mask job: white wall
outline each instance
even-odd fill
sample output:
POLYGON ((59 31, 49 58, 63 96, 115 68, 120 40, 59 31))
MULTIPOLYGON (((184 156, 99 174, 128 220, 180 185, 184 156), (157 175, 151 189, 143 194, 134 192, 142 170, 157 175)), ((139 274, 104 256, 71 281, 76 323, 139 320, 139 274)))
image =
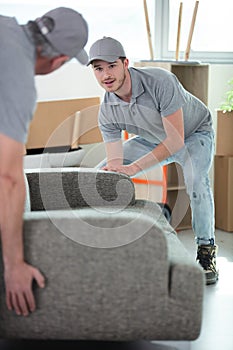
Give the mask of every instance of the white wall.
POLYGON ((38 101, 52 100, 61 99, 68 99, 86 97, 102 96, 104 92, 102 88, 98 84, 95 78, 91 67, 83 66, 74 60, 73 60, 66 64, 58 70, 48 75, 40 76, 36 76, 36 83, 38 95, 38 101))
MULTIPOLYGON (((90 67, 83 66, 74 60, 72 60, 56 71, 48 75, 40 76, 36 76, 36 82, 38 98, 38 101, 42 101, 64 99, 82 98, 89 97, 98 97, 102 98, 104 91, 98 84, 90 67)), ((85 155, 82 161, 82 166, 93 167, 105 158, 105 149, 103 144, 96 144, 94 145, 82 145, 82 148, 85 149, 85 155)))
POLYGON ((216 116, 217 118, 216 110, 220 105, 223 100, 224 100, 226 91, 230 90, 229 89, 228 81, 233 78, 233 64, 227 64, 223 65, 219 64, 212 64, 214 65, 210 65, 209 78, 209 89, 208 104, 213 114, 215 131, 216 129, 216 116))
MULTIPOLYGON (((71 61, 58 70, 48 75, 36 77, 36 83, 38 95, 38 101, 42 101, 54 99, 64 99, 84 97, 99 96, 102 98, 104 91, 98 84, 90 67, 83 66, 75 61, 71 61)), ((226 65, 216 64, 211 64, 209 72, 209 94, 208 98, 209 102, 209 107, 213 113, 214 116, 215 110, 219 105, 223 99, 225 93, 228 88, 227 81, 233 77, 233 65, 225 64, 226 65)))

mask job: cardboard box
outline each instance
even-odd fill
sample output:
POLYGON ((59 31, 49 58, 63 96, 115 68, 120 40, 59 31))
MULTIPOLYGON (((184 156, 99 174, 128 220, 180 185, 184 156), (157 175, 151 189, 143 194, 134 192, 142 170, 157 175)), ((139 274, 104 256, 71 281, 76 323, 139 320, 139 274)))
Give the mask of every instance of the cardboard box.
POLYGON ((216 228, 223 229, 221 230, 232 232, 233 230, 233 156, 222 156, 216 155, 214 162, 214 187, 215 209, 215 224, 216 228))
POLYGON ((76 136, 73 132, 77 129, 75 124, 77 120, 77 112, 92 106, 96 106, 100 104, 100 97, 91 97, 89 98, 84 98, 38 102, 34 117, 30 125, 27 142, 25 146, 27 150, 32 150, 52 147, 69 147, 73 148, 77 147, 75 140, 76 136))
POLYGON ((166 201, 172 211, 171 216, 171 224, 177 231, 189 229, 192 227, 191 224, 191 212, 189 196, 187 195, 186 190, 185 188, 179 188, 171 190, 168 190, 167 201, 166 201))
POLYGON ((136 176, 132 179, 134 183, 135 189, 135 195, 136 199, 140 199, 147 200, 155 202, 161 202, 163 201, 164 191, 166 196, 166 189, 164 185, 163 187, 163 168, 158 166, 151 169, 136 176))
POLYGON ((233 156, 233 111, 229 112, 223 113, 223 111, 218 110, 217 113, 217 123, 216 144, 216 155, 231 156, 233 156))
POLYGON ((170 71, 175 74, 184 87, 190 92, 197 97, 204 103, 208 106, 208 93, 209 71, 209 65, 205 63, 201 64, 196 62, 187 61, 189 62, 178 61, 170 60, 172 61, 158 60, 150 61, 146 60, 133 63, 135 67, 158 67, 163 68, 170 71))
POLYGON ((178 231, 192 228, 191 220, 192 221, 190 202, 189 196, 187 195, 182 168, 178 163, 172 163, 167 166, 167 202, 172 210, 172 218, 171 223, 174 228, 178 231))

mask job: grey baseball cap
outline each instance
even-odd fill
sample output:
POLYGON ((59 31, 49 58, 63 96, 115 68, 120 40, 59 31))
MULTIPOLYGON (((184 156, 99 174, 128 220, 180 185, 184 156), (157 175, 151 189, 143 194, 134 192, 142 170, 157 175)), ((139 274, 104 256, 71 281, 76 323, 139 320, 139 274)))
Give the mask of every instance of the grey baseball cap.
POLYGON ((110 37, 106 37, 104 36, 103 38, 98 40, 90 47, 89 54, 89 59, 87 65, 91 64, 93 60, 102 60, 108 62, 112 62, 116 61, 119 57, 126 57, 126 55, 123 47, 121 43, 115 39, 114 39, 110 37))
POLYGON ((46 38, 55 50, 62 54, 66 55, 72 58, 75 58, 83 65, 87 64, 88 56, 84 48, 87 42, 88 38, 88 27, 87 23, 80 13, 70 8, 62 7, 58 7, 48 12, 41 17, 36 19, 36 22, 39 27, 41 32, 46 38))

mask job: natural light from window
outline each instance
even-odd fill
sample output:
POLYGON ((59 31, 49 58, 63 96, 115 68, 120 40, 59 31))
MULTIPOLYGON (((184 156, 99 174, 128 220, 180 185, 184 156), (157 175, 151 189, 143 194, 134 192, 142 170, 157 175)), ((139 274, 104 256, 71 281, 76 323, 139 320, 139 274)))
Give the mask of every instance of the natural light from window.
MULTIPOLYGON (((192 43, 192 49, 196 51, 233 51, 232 26, 233 0, 227 0, 215 1, 211 0, 200 0, 198 7, 192 43)), ((181 50, 185 49, 187 41, 194 8, 196 0, 183 0, 182 20, 181 29, 181 50)), ((169 50, 175 50, 177 26, 180 0, 170 0, 169 4, 170 8, 170 20, 169 37, 169 50)))
MULTIPOLYGON (((86 46, 87 52, 93 42, 104 36, 112 36, 121 42, 124 47, 131 64, 140 60, 150 60, 151 56, 150 52, 144 6, 144 0, 119 0, 115 2, 107 0, 81 0, 77 1, 73 0, 5 0, 0 1, 0 14, 6 15, 15 16, 20 23, 23 24, 30 20, 40 16, 51 9, 60 6, 65 6, 73 8, 80 12, 88 22, 89 30, 89 38, 86 46)), ((213 61, 233 63, 232 17, 233 9, 233 0, 227 0, 216 1, 210 0, 199 0, 197 13, 191 46, 190 57, 202 60, 209 62, 213 61)), ((155 59, 174 59, 174 53, 176 49, 177 34, 179 7, 182 1, 182 10, 180 44, 180 58, 184 58, 184 52, 186 48, 193 14, 195 4, 197 0, 147 0, 151 41, 155 59)))
MULTIPOLYGON (((49 10, 56 7, 63 6, 70 7, 80 12, 88 22, 89 28, 89 39, 86 48, 88 49, 94 41, 105 36, 111 36, 120 41, 123 45, 127 55, 131 62, 140 59, 149 59, 149 54, 148 39, 146 29, 146 25, 144 13, 143 0, 133 0, 127 1, 123 0, 119 0, 115 2, 107 0, 100 0, 96 1, 90 0, 81 0, 77 1, 71 0, 63 1, 55 0, 32 0, 6 0, 0 2, 0 13, 6 15, 15 16, 20 23, 24 24, 29 20, 34 19, 42 15, 49 10)), ((150 18, 152 24, 154 11, 154 0, 148 2, 148 10, 150 18)))

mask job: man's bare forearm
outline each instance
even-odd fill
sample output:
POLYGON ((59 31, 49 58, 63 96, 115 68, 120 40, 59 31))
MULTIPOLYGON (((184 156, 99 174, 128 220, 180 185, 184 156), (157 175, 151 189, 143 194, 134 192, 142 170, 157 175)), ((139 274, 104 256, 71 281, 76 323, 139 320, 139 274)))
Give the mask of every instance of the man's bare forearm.
POLYGON ((15 179, 10 176, 4 175, 0 175, 1 201, 1 234, 2 244, 3 260, 5 269, 10 268, 19 262, 24 261, 23 252, 22 224, 22 219, 24 207, 25 197, 25 186, 23 178, 15 179))

